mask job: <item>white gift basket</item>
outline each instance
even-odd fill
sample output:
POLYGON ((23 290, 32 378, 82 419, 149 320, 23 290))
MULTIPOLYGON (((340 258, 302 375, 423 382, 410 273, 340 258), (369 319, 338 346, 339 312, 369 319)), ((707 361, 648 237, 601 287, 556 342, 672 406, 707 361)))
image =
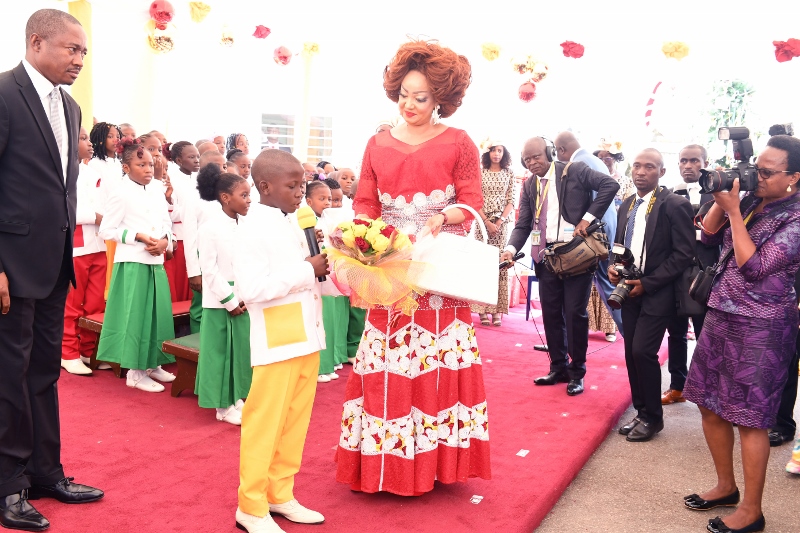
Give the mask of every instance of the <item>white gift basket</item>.
POLYGON ((428 235, 416 241, 411 259, 426 263, 426 267, 415 282, 416 286, 428 292, 465 301, 471 303, 486 305, 496 305, 498 300, 499 264, 499 250, 487 243, 487 232, 485 226, 478 213, 472 207, 462 204, 451 204, 444 209, 460 208, 470 211, 475 217, 476 223, 480 225, 483 243, 469 236, 462 236, 441 232, 435 237, 428 235))

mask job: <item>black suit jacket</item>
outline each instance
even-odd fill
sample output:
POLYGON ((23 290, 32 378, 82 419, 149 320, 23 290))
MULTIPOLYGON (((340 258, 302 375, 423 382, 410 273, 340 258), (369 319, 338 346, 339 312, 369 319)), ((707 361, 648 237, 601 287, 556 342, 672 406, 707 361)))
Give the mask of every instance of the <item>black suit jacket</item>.
MULTIPOLYGON (((674 282, 692 263, 695 253, 695 242, 696 236, 693 224, 693 210, 688 200, 664 188, 657 195, 645 228, 645 270, 641 281, 646 293, 641 298, 642 310, 649 315, 658 316, 669 316, 675 313, 674 282)), ((615 242, 623 244, 630 207, 637 195, 633 193, 619 206, 617 232, 615 242)), ((643 203, 641 209, 646 207, 643 203)))
MULTIPOLYGON (((588 212, 598 219, 601 218, 613 201, 619 187, 618 182, 606 174, 594 170, 582 162, 573 162, 567 170, 566 176, 562 176, 565 163, 555 162, 556 183, 550 186, 556 186, 563 218, 571 224, 576 225, 581 222, 583 215, 588 212), (593 199, 593 192, 598 193, 593 199)), ((526 241, 533 227, 535 210, 538 194, 535 177, 531 177, 523 184, 519 218, 507 243, 519 251, 526 241)))
MULTIPOLYGON (((696 241, 696 255, 701 269, 713 265, 719 260, 720 254, 720 246, 713 246, 704 244, 700 241, 696 241)), ((714 198, 712 194, 706 194, 702 193, 700 199, 700 204, 696 206, 692 205, 694 215, 696 216, 700 208, 704 205, 710 202, 714 202, 714 198)), ((689 198, 687 189, 676 189, 675 194, 681 195, 688 200, 689 198)))
POLYGON ((61 160, 52 129, 40 99, 21 62, 16 68, 0 74, 0 272, 5 272, 9 281, 10 294, 17 297, 43 299, 51 293, 63 268, 69 279, 74 280, 72 261, 72 239, 75 226, 76 188, 79 164, 77 146, 81 121, 81 112, 77 103, 65 92, 61 91, 66 118, 69 151, 66 181, 63 175, 61 160))

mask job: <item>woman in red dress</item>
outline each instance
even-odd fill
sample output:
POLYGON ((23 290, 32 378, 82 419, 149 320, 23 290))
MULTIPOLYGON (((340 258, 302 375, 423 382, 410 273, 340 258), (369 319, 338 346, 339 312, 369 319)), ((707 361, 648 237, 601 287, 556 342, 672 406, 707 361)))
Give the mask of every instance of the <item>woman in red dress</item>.
MULTIPOLYGON (((432 294, 418 297, 419 309, 411 316, 390 317, 387 308, 370 308, 354 367, 347 384, 340 441, 337 450, 337 480, 365 492, 386 491, 401 495, 418 495, 432 490, 435 482, 451 483, 473 477, 490 478, 488 420, 481 361, 468 303, 432 294)), ((465 132, 440 123, 438 118, 451 116, 459 106, 470 81, 471 71, 468 59, 434 43, 412 42, 403 45, 384 72, 384 87, 389 98, 398 104, 405 123, 371 137, 364 154, 358 190, 352 207, 359 216, 382 219, 409 234, 444 231, 466 236, 471 220, 459 209, 441 211, 454 202, 466 204, 478 210, 483 206, 478 149, 465 132)))

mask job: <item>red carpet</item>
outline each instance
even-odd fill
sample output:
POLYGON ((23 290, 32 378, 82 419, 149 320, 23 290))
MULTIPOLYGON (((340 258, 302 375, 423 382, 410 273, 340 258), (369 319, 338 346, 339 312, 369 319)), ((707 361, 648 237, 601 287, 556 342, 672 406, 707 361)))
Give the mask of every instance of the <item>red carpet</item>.
MULTIPOLYGON (((535 388, 531 379, 548 371, 547 354, 532 351, 532 345, 540 342, 531 322, 526 323, 518 306, 499 328, 477 326, 489 405, 493 479, 450 485, 438 484, 433 492, 417 498, 354 493, 334 480, 334 448, 338 442, 341 399, 350 367, 346 365, 340 380, 319 386, 300 475, 295 479, 297 499, 327 516, 325 525, 312 527, 297 525, 280 518, 275 519, 287 531, 409 532, 470 531, 529 532, 536 528, 595 449, 599 446, 630 402, 621 338, 610 345, 599 332, 590 335, 586 392, 572 399, 565 394, 565 385, 535 388), (470 502, 473 495, 484 497, 477 505, 470 502), (516 454, 522 449, 531 451, 525 458, 516 454)), ((130 389, 106 370, 88 378, 62 373, 60 389, 64 465, 68 476, 106 490, 106 498, 95 504, 68 506, 47 499, 33 503, 52 521, 52 532, 233 532, 238 481, 239 429, 215 420, 213 411, 201 409, 192 394, 173 399, 168 393, 150 394, 130 389)))

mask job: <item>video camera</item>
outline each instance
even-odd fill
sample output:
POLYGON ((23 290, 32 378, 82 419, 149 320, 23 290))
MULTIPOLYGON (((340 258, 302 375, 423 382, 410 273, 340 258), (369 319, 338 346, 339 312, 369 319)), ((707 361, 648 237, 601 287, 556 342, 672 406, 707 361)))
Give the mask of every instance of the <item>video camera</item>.
POLYGON ((753 145, 749 137, 750 133, 748 127, 723 127, 718 129, 718 139, 723 140, 731 140, 733 144, 734 157, 737 162, 736 167, 728 170, 700 170, 701 176, 699 180, 702 193, 707 194, 723 191, 728 191, 732 189, 734 180, 738 178, 740 191, 754 191, 758 184, 758 176, 756 168, 750 161, 753 156, 753 145))
POLYGON ((615 288, 609 296, 607 300, 608 305, 615 310, 620 309, 627 298, 633 286, 625 282, 627 281, 640 279, 643 275, 642 271, 635 265, 635 259, 630 249, 621 244, 615 243, 612 247, 611 253, 613 254, 613 267, 618 273, 621 279, 615 288))

